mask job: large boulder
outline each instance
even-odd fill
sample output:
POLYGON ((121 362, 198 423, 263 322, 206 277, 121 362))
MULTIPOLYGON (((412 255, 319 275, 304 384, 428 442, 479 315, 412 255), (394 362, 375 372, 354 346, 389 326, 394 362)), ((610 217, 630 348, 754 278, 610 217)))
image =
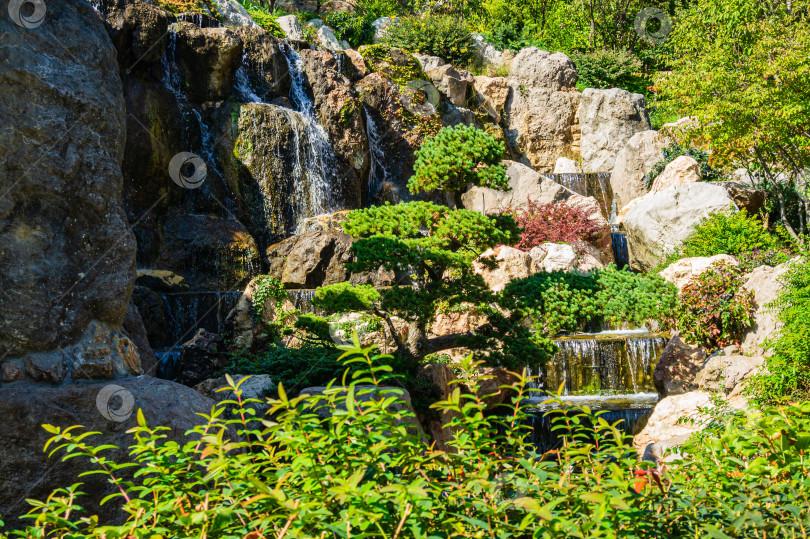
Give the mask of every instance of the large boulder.
POLYGON ((653 382, 660 397, 665 397, 689 392, 699 388, 696 379, 698 373, 704 366, 706 359, 706 352, 702 347, 690 345, 679 336, 675 336, 667 344, 653 372, 653 382))
POLYGON ((269 102, 276 98, 289 96, 291 81, 288 64, 281 48, 281 41, 260 28, 241 28, 236 31, 243 43, 243 56, 239 76, 243 73, 251 92, 263 102, 269 102))
POLYGON ((651 171, 653 166, 664 159, 663 149, 667 143, 667 139, 656 131, 652 130, 647 130, 634 133, 617 155, 611 176, 610 182, 617 208, 622 208, 632 200, 645 195, 648 191, 645 182, 645 176, 651 171))
POLYGON ((764 204, 766 199, 766 195, 765 191, 754 187, 741 181, 722 181, 724 182, 713 182, 725 188, 734 202, 740 209, 744 209, 750 214, 755 214, 761 209, 764 204))
POLYGON ((282 301, 280 305, 274 299, 267 299, 261 307, 254 304, 257 293, 260 287, 261 277, 257 277, 249 283, 237 301, 236 305, 228 315, 225 323, 226 333, 225 345, 229 351, 235 352, 261 349, 270 337, 264 329, 267 324, 276 322, 283 311, 292 311, 295 307, 291 300, 287 299, 282 301))
POLYGON ((605 90, 588 88, 582 94, 578 115, 581 133, 580 141, 583 171, 588 172, 609 172, 613 170, 619 153, 636 133, 649 130, 651 126, 646 109, 646 102, 642 94, 635 94, 616 88, 605 90))
POLYGON ((623 220, 624 229, 628 236, 631 269, 647 272, 656 267, 661 260, 681 245, 703 219, 713 214, 721 212, 734 211, 736 207, 728 193, 723 187, 707 183, 691 183, 671 187, 645 198, 629 210, 623 220))
POLYGON ((504 161, 507 166, 508 185, 510 190, 504 191, 482 187, 472 187, 460 197, 465 208, 485 213, 500 209, 525 207, 529 198, 537 204, 550 204, 564 201, 577 194, 572 191, 535 171, 527 166, 513 161, 504 161))
POLYGON ((350 248, 353 240, 344 233, 336 231, 312 231, 291 237, 269 247, 264 255, 269 269, 268 273, 280 280, 286 288, 315 288, 348 280, 348 273, 344 265, 351 259, 350 248))
POLYGON ((568 90, 576 87, 578 76, 574 62, 567 56, 561 52, 551 53, 532 47, 528 47, 521 50, 512 61, 509 81, 530 88, 546 88, 553 91, 568 90))
MULTIPOLYGON (((33 31, 19 27, 8 17, 0 17, 0 64, 2 126, 0 130, 0 259, 0 358, 56 349, 75 344, 93 320, 119 328, 126 314, 135 278, 135 242, 121 204, 121 167, 125 137, 125 107, 115 48, 91 4, 80 0, 66 0, 48 5, 46 21, 33 31)), ((12 460, 19 468, 10 476, 3 472, 1 481, 12 481, 22 473, 40 473, 45 466, 19 467, 20 460, 12 460)), ((25 417, 45 421, 48 415, 25 412, 25 417)), ((3 498, 16 501, 15 496, 2 488, 3 498)), ((3 449, 15 448, 16 444, 3 442, 3 449)), ((2 418, 19 417, 3 412, 2 418)))
POLYGON ((700 389, 708 391, 719 391, 725 394, 731 393, 735 387, 763 364, 765 360, 761 357, 755 357, 736 355, 727 355, 720 353, 711 357, 697 374, 696 382, 700 389))
POLYGON ((577 264, 578 258, 577 254, 572 245, 568 244, 545 243, 534 247, 529 251, 531 273, 563 271, 573 271, 577 264))
POLYGON ((635 448, 647 458, 654 456, 658 461, 666 449, 673 448, 686 442, 691 435, 702 430, 704 424, 708 417, 700 413, 700 409, 712 408, 711 393, 703 391, 692 391, 687 393, 670 396, 663 399, 656 405, 644 429, 634 437, 633 444, 635 448), (695 422, 681 422, 681 418, 690 418, 695 422))
POLYGON ((507 246, 500 246, 489 249, 481 254, 479 258, 473 261, 473 268, 476 273, 482 276, 487 285, 495 292, 500 292, 511 280, 528 277, 532 272, 532 260, 529 253, 507 246))
POLYGON ((426 75, 428 76, 439 91, 455 106, 464 106, 467 102, 467 95, 474 82, 472 74, 465 70, 459 70, 448 64, 425 70, 426 75))
POLYGON ((488 77, 483 75, 474 77, 474 88, 475 98, 480 111, 486 113, 496 124, 500 124, 511 89, 507 79, 500 77, 488 77))
POLYGON ((240 3, 235 0, 212 0, 222 21, 228 26, 241 27, 260 29, 260 27, 251 17, 240 3))
POLYGON ((743 285, 744 289, 753 293, 757 308, 754 314, 754 324, 745 336, 741 346, 742 353, 750 355, 769 355, 765 345, 766 341, 775 337, 781 327, 777 313, 770 308, 769 304, 776 300, 783 287, 781 279, 789 269, 790 261, 774 267, 768 266, 760 266, 752 271, 743 285))
POLYGON ((199 329, 191 339, 183 344, 180 355, 180 359, 176 373, 172 373, 179 383, 193 387, 209 378, 223 367, 223 358, 218 346, 222 340, 221 336, 210 332, 204 329, 199 329))
POLYGON ((556 174, 582 174, 581 166, 577 161, 564 157, 559 157, 556 162, 553 173, 556 174))
POLYGON ((682 155, 673 160, 665 167, 664 171, 655 178, 651 187, 650 193, 655 194, 675 185, 699 182, 703 179, 700 165, 693 157, 682 155))
POLYGON ((721 254, 710 257, 694 257, 681 259, 671 264, 659 273, 665 280, 675 285, 680 291, 694 278, 698 276, 715 264, 724 263, 736 266, 740 264, 735 257, 725 254, 721 254))
POLYGON ((81 506, 90 514, 99 514, 102 523, 114 524, 120 520, 120 502, 115 501, 99 506, 101 499, 117 490, 107 476, 95 475, 79 478, 78 474, 98 468, 83 457, 62 461, 64 453, 59 452, 51 458, 42 449, 51 435, 40 426, 47 423, 64 429, 76 425, 84 425, 80 432, 95 431, 101 433, 86 441, 95 445, 108 444, 113 447, 103 453, 106 458, 120 463, 128 460, 128 449, 134 442, 128 430, 136 427, 136 412, 141 409, 150 427, 169 427, 162 434, 170 440, 182 443, 187 440, 185 432, 206 421, 197 414, 210 413, 213 401, 184 386, 146 376, 115 381, 117 388, 106 383, 74 384, 57 387, 32 387, 23 382, 0 387, 0 415, 3 419, 3 427, 0 432, 0 511, 7 526, 14 527, 25 523, 17 519, 31 508, 24 500, 31 498, 45 500, 54 489, 67 487, 78 482, 84 483, 81 490, 89 495, 81 498, 81 506))
POLYGON ((299 41, 304 39, 303 31, 295 15, 285 15, 276 19, 276 21, 288 39, 295 41, 299 41))
POLYGON ((176 25, 177 61, 184 73, 184 87, 190 100, 197 103, 212 101, 220 101, 226 99, 231 95, 236 71, 242 63, 243 45, 237 33, 229 28, 201 28, 190 22, 178 22, 176 25))

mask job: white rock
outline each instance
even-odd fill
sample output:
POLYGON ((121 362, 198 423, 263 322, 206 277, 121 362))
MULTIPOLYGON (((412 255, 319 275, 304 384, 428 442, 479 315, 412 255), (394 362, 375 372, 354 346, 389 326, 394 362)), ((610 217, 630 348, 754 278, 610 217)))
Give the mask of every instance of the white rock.
POLYGON ((703 391, 694 391, 688 393, 680 394, 667 397, 659 401, 642 432, 634 437, 633 445, 640 453, 644 453, 650 445, 659 443, 671 448, 682 444, 694 433, 703 429, 703 423, 709 418, 699 413, 699 408, 711 408, 710 393, 703 391), (682 417, 688 417, 696 420, 697 424, 683 423, 678 423, 682 417))
POLYGON ((295 15, 288 15, 277 18, 276 21, 284 32, 288 39, 293 40, 303 40, 304 37, 302 29, 295 15))
POLYGON ((682 155, 670 162, 665 168, 663 172, 656 177, 649 193, 654 194, 676 185, 698 182, 702 180, 702 172, 699 164, 693 157, 682 155))
POLYGON ((474 82, 473 76, 467 71, 463 70, 459 70, 448 64, 434 68, 425 70, 425 73, 441 93, 454 105, 458 107, 464 106, 467 101, 467 95, 474 82))
POLYGON ((740 382, 749 377, 755 370, 760 368, 765 361, 764 357, 753 357, 737 355, 726 355, 718 354, 710 358, 696 376, 696 382, 701 389, 709 391, 721 391, 724 395, 732 392, 740 382))
POLYGON ((473 268, 476 273, 482 276, 487 285, 495 292, 500 292, 511 280, 528 277, 531 273, 531 259, 530 254, 509 246, 499 246, 487 250, 478 257, 473 263, 473 268), (480 260, 485 258, 494 259, 497 263, 497 267, 491 269, 480 260))
POLYGON ((497 68, 504 64, 504 55, 488 42, 481 33, 473 33, 471 36, 474 46, 476 49, 476 56, 478 61, 483 64, 487 64, 497 68))
POLYGON ((320 45, 329 51, 336 52, 344 50, 340 42, 336 37, 333 30, 327 26, 323 26, 317 30, 317 38, 320 45))
POLYGON ((320 28, 325 24, 323 20, 318 18, 310 20, 307 24, 307 26, 316 29, 316 30, 320 28))
POLYGON ((640 271, 648 271, 657 266, 659 262, 678 247, 693 231, 695 226, 712 214, 738 210, 724 187, 705 183, 691 183, 671 187, 643 199, 629 210, 623 220, 623 226, 628 238, 631 268, 640 271))
POLYGON ((649 130, 651 126, 646 109, 646 102, 642 94, 634 94, 618 88, 603 90, 588 88, 583 93, 578 113, 581 132, 581 145, 582 165, 584 172, 594 173, 599 172, 612 172, 618 155, 636 133, 649 130))
POLYGON ((443 59, 437 56, 425 55, 414 53, 413 55, 419 62, 424 72, 430 69, 434 69, 447 64, 443 59))
POLYGON ((522 50, 513 58, 509 78, 510 82, 529 88, 545 88, 553 91, 568 90, 575 88, 578 76, 574 63, 567 55, 558 52, 552 53, 533 47, 529 47, 522 50))
POLYGON ((721 254, 710 257, 694 257, 681 259, 673 263, 659 273, 665 280, 673 284, 680 290, 691 280, 704 272, 710 267, 716 263, 724 262, 736 266, 739 264, 736 258, 730 255, 725 254, 721 254))
POLYGON ((213 0, 216 8, 222 18, 225 25, 228 26, 258 28, 259 26, 252 18, 241 4, 235 0, 213 0))
POLYGON ((757 308, 754 314, 754 324, 745 337, 741 345, 742 352, 751 355, 768 355, 765 345, 765 340, 775 337, 781 326, 776 313, 767 306, 777 298, 783 287, 781 279, 788 270, 791 263, 790 261, 774 267, 762 266, 755 268, 748 276, 747 281, 743 284, 743 288, 753 292, 757 308))
POLYGON ((646 130, 634 134, 620 151, 617 156, 610 180, 615 202, 618 208, 622 208, 634 199, 645 195, 648 191, 645 181, 645 176, 651 171, 653 166, 664 159, 663 149, 668 142, 667 138, 652 130, 646 130))
POLYGON ((556 174, 581 174, 582 172, 581 168, 578 162, 568 158, 563 157, 559 157, 556 162, 553 173, 556 174))
POLYGON ((482 187, 473 187, 461 196, 463 207, 483 213, 501 209, 525 207, 529 198, 534 202, 540 204, 549 204, 563 201, 577 194, 572 191, 533 170, 528 166, 512 161, 504 161, 509 179, 510 191, 503 191, 482 187))
POLYGON ((374 37, 373 39, 374 43, 380 43, 385 36, 387 32, 386 30, 391 23, 392 23, 392 19, 389 17, 382 17, 373 21, 372 25, 375 29, 374 37))
POLYGON ((578 257, 573 247, 569 244, 544 243, 533 248, 528 252, 531 259, 531 269, 532 273, 560 271, 572 271, 575 269, 578 257))

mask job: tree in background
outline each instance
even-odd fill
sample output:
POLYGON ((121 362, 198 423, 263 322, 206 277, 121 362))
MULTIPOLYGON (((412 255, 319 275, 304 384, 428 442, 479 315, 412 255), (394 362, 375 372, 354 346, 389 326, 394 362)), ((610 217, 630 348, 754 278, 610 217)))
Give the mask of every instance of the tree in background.
MULTIPOLYGON (((741 164, 761 174, 778 200, 780 220, 793 237, 798 237, 788 219, 784 195, 785 187, 804 182, 805 172, 810 166, 810 23, 810 1, 802 0, 699 0, 689 8, 681 11, 671 38, 673 70, 657 83, 663 98, 683 113, 698 118, 689 133, 692 139, 705 141, 712 147, 712 162, 721 166, 741 164), (787 174, 787 181, 778 177, 780 172, 787 174)), ((801 187, 798 191, 803 216, 802 229, 810 208, 805 190, 801 187)))

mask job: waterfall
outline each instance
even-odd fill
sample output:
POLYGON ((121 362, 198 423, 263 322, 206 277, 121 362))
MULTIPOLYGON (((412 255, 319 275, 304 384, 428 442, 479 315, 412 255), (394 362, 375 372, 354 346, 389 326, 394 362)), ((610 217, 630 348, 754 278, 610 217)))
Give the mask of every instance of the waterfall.
POLYGON ((384 151, 380 143, 381 139, 377 126, 372 116, 366 108, 366 128, 369 147, 370 159, 371 160, 368 179, 368 200, 372 199, 384 182, 389 181, 389 172, 385 164, 386 158, 384 151))
POLYGON ((295 143, 300 152, 297 156, 296 174, 301 178, 306 180, 309 215, 299 215, 299 225, 307 218, 330 212, 333 208, 332 192, 336 184, 335 171, 335 156, 327 135, 317 118, 313 104, 306 91, 301 59, 297 52, 287 43, 282 43, 280 47, 288 65, 291 81, 290 98, 298 111, 303 133, 296 133, 296 137, 302 135, 306 138, 305 155, 300 155, 301 143, 295 143))
POLYGON ((611 243, 615 261, 618 269, 623 269, 629 265, 629 251, 628 242, 626 234, 620 231, 618 225, 611 225, 611 243))
POLYGON ((576 173, 568 173, 564 174, 545 174, 544 176, 578 194, 585 196, 592 196, 598 201, 603 215, 608 222, 613 222, 615 219, 615 213, 613 195, 610 185, 610 173, 590 173, 586 174, 576 173))
POLYGON ((316 291, 313 289, 295 289, 287 291, 291 301, 297 310, 304 314, 321 314, 321 310, 313 305, 312 304, 312 300, 314 297, 316 291))
POLYGON ((211 292, 191 292, 165 293, 160 296, 167 326, 168 343, 155 343, 156 346, 177 346, 190 339, 201 327, 213 333, 222 333, 227 314, 235 307, 242 292, 237 291, 213 291, 211 292))

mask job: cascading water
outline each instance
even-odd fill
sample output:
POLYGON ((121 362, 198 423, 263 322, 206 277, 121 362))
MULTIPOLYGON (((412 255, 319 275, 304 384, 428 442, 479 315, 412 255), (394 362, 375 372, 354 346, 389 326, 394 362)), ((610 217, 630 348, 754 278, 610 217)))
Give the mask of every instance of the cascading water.
MULTIPOLYGON (((563 400, 576 407, 587 406, 595 410, 606 410, 605 419, 611 422, 621 419, 625 434, 636 435, 644 426, 658 397, 652 381, 653 371, 666 344, 664 337, 639 329, 608 333, 584 334, 555 340, 559 351, 547 363, 533 387, 544 393, 555 394, 561 386, 563 400)), ((533 408, 534 439, 537 447, 546 450, 553 447, 557 439, 551 429, 551 418, 555 415, 546 413, 555 409, 555 404, 540 404, 548 398, 544 396, 535 396, 528 399, 529 406, 533 408)))
POLYGON ((599 202, 603 215, 611 223, 615 218, 615 212, 613 209, 613 194, 610 185, 610 173, 590 173, 586 174, 574 173, 567 173, 565 174, 545 174, 546 177, 578 194, 585 196, 592 196, 599 202))
POLYGON ((371 159, 367 190, 369 201, 376 194, 383 183, 389 180, 389 172, 386 166, 386 157, 381 144, 381 138, 376 124, 372 116, 367 109, 366 114, 366 128, 369 147, 369 151, 371 159))
POLYGON ((629 265, 629 248, 626 234, 620 231, 620 227, 616 225, 611 225, 611 238, 612 248, 616 265, 618 269, 623 269, 629 265))
POLYGON ((314 306, 312 303, 315 293, 315 289, 295 289, 287 291, 290 299, 296 309, 305 314, 320 314, 321 310, 314 306))

